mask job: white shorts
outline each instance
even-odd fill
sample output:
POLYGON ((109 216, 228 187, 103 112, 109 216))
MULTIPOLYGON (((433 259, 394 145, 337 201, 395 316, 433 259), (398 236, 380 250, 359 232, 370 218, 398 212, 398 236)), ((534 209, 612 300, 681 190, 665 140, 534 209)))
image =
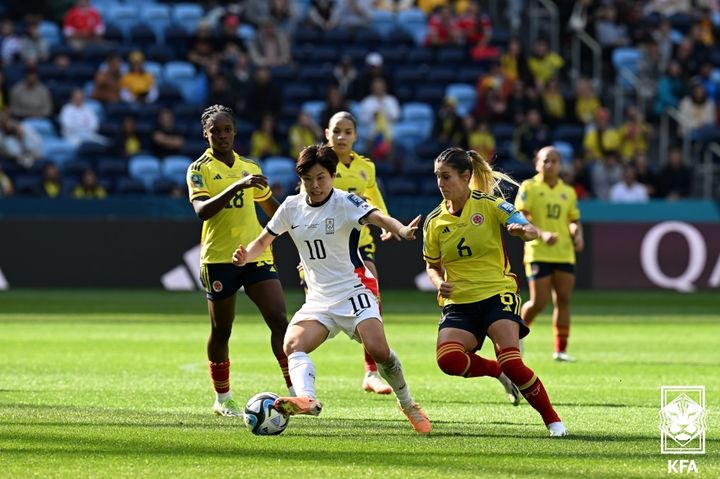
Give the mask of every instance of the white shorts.
POLYGON ((379 306, 375 295, 366 288, 358 288, 341 301, 331 304, 322 303, 317 301, 306 302, 295 314, 290 322, 290 326, 306 320, 316 320, 328 329, 329 333, 328 338, 332 338, 341 331, 354 340, 361 342, 356 332, 357 325, 368 319, 374 318, 382 323, 379 306))

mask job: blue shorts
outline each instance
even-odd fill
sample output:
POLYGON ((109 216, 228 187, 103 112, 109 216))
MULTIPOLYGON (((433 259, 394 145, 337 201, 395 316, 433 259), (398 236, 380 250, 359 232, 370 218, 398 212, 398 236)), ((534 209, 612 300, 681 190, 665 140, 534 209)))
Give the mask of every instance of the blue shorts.
POLYGON ((520 316, 521 299, 517 293, 508 293, 499 294, 483 300, 472 303, 446 305, 442 311, 442 316, 439 323, 439 329, 454 328, 465 330, 475 335, 478 344, 475 350, 480 350, 490 325, 496 321, 503 319, 508 319, 516 322, 520 325, 519 339, 523 338, 529 334, 529 328, 520 316))
POLYGON ((525 269, 527 280, 534 280, 549 276, 555 271, 559 271, 574 274, 575 272, 575 268, 574 264, 568 263, 535 262, 534 262, 525 264, 525 269))
POLYGON ((201 265, 200 276, 201 281, 206 291, 206 297, 210 300, 220 300, 225 299, 235 294, 241 287, 245 287, 266 280, 273 279, 280 280, 277 271, 273 263, 269 262, 260 262, 258 263, 249 263, 244 266, 240 267, 227 263, 210 263, 201 265))

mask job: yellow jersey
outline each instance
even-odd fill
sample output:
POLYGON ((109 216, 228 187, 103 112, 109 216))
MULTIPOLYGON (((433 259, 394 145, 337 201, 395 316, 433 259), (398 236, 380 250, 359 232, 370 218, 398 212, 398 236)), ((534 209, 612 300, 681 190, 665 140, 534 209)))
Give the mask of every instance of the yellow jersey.
MULTIPOLYGON (((201 263, 231 263, 233 253, 239 244, 247 245, 261 233, 262 227, 258 220, 255 204, 271 198, 272 193, 268 187, 257 188, 253 187, 239 191, 220 212, 203 222, 201 241, 201 263)), ((190 165, 187 174, 187 181, 190 201, 204 197, 214 197, 239 179, 252 174, 262 174, 261 169, 257 162, 234 153, 235 160, 232 166, 227 165, 213 156, 211 149, 207 149, 201 157, 190 165)), ((267 249, 257 258, 256 262, 273 262, 271 249, 267 249)))
POLYGON ((568 227, 569 223, 580 219, 580 212, 578 208, 575 190, 560 179, 556 185, 552 187, 543 181, 540 174, 523 182, 520 187, 515 203, 517 209, 526 212, 529 220, 541 230, 556 232, 559 240, 553 245, 549 245, 538 239, 525 243, 524 256, 524 263, 538 262, 575 263, 575 254, 574 245, 568 227))
MULTIPOLYGON (((351 160, 350 164, 346 166, 342 162, 338 162, 336 176, 332 186, 347 192, 354 193, 363 198, 372 206, 378 209, 385 214, 388 214, 387 208, 381 193, 377 185, 376 180, 375 165, 371 160, 354 152, 350 153, 351 160)), ((373 243, 373 238, 368 226, 364 226, 361 232, 358 246, 362 247, 373 243)))
POLYGON ((502 233, 507 221, 517 211, 513 205, 502 198, 487 195, 479 191, 472 191, 471 195, 459 215, 452 214, 448 211, 444 201, 427 216, 423 228, 423 257, 427 263, 441 263, 444 268, 445 280, 453 285, 452 298, 440 298, 441 305, 473 303, 506 292, 517 293, 519 289, 516 276, 510 271, 510 265, 503 242, 502 233))

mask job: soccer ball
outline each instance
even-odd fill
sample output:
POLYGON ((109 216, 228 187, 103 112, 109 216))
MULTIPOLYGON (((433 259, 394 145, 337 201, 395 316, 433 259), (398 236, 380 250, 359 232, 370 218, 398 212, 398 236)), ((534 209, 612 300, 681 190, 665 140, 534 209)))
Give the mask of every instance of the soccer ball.
POLYGON ((286 429, 289 419, 288 417, 279 413, 274 407, 274 403, 279 395, 269 392, 262 392, 251 397, 246 404, 244 410, 244 421, 247 428, 255 435, 277 435, 281 433, 286 429))

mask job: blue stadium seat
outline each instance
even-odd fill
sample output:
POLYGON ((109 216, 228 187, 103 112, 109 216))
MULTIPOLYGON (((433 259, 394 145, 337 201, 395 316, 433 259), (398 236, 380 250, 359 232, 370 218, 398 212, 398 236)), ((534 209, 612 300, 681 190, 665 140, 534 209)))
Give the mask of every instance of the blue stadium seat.
POLYGON ((442 66, 436 65, 429 70, 427 77, 428 82, 437 83, 441 83, 446 84, 454 81, 457 76, 457 69, 449 66, 442 66))
POLYGON ((421 102, 410 102, 404 104, 402 107, 402 119, 406 122, 411 122, 416 125, 420 125, 423 138, 427 138, 432 130, 434 122, 434 112, 432 106, 429 104, 421 102))
POLYGON ((424 140, 428 138, 432 126, 431 122, 429 130, 426 123, 422 120, 412 119, 405 119, 393 125, 392 134, 393 142, 396 147, 400 147, 402 155, 406 157, 414 158, 416 146, 424 140))
POLYGON ((396 26, 396 19, 394 13, 386 10, 372 10, 371 15, 371 21, 372 27, 381 37, 386 38, 392 30, 394 30, 396 26))
POLYGON ((424 12, 418 8, 411 8, 411 9, 400 11, 397 15, 397 24, 402 28, 412 35, 417 45, 422 45, 425 39, 427 30, 427 20, 424 12))
POLYGON ((193 3, 177 3, 172 8, 172 18, 174 22, 182 27, 187 32, 192 34, 197 31, 198 24, 204 14, 203 9, 200 5, 193 3))
POLYGON ((578 151, 582 149, 583 140, 585 135, 585 125, 573 124, 567 123, 569 124, 560 124, 556 126, 552 133, 552 137, 554 141, 564 141, 571 144, 574 149, 578 151))
MULTIPOLYGON (((325 101, 312 100, 303 102, 301 109, 312 117, 315 122, 319 125, 321 120, 321 116, 326 104, 325 101)), ((321 127, 325 127, 325 125, 320 125, 321 127)))
POLYGON ((66 162, 62 166, 62 174, 72 176, 79 178, 83 173, 87 169, 92 169, 92 163, 87 160, 74 160, 66 162))
POLYGON ((135 179, 143 183, 146 189, 150 189, 154 181, 161 176, 161 170, 160 161, 157 157, 150 155, 137 155, 130 158, 128 165, 128 170, 131 178, 135 179))
POLYGON ((39 196, 42 191, 42 181, 40 175, 28 174, 21 174, 15 176, 13 183, 15 194, 19 196, 39 196))
POLYGON ((458 65, 463 63, 468 60, 468 56, 465 51, 461 48, 449 47, 445 47, 438 50, 436 56, 436 63, 443 65, 458 65))
POLYGON ((64 163, 73 159, 75 155, 75 147, 65 140, 61 138, 51 137, 45 137, 43 140, 43 158, 60 165, 64 164, 64 163))
POLYGON ((128 175, 128 163, 126 160, 118 158, 100 158, 97 162, 97 174, 101 176, 116 177, 128 175))
POLYGON ((254 26, 247 24, 239 25, 236 31, 236 36, 240 38, 247 44, 254 38, 256 32, 254 26))
POLYGON ((637 75, 640 60, 642 55, 638 49, 633 47, 618 47, 613 50, 612 55, 612 62, 617 72, 617 78, 620 85, 624 90, 633 90, 632 82, 621 76, 621 72, 626 69, 632 73, 637 75))
POLYGON ((180 92, 186 102, 193 104, 197 104, 202 100, 197 93, 198 83, 195 68, 191 63, 183 61, 170 61, 165 64, 163 68, 162 79, 165 83, 175 86, 180 92))
POLYGON ((51 138, 57 138, 58 136, 54 125, 50 119, 41 117, 31 117, 33 118, 28 118, 22 121, 23 124, 27 125, 43 137, 43 139, 50 137, 51 138))
POLYGON ((316 99, 315 92, 313 87, 307 84, 296 83, 294 84, 290 84, 286 87, 282 98, 286 101, 302 102, 316 99))
POLYGON ((361 46, 368 50, 373 50, 383 43, 382 37, 374 30, 370 29, 355 31, 354 38, 354 42, 357 46, 361 46))
POLYGON ((108 23, 112 23, 121 30, 126 41, 130 39, 130 31, 132 27, 140 23, 140 19, 139 10, 134 6, 117 3, 109 8, 107 19, 108 19, 108 23))
POLYGON ((409 195, 416 194, 419 190, 417 182, 411 178, 400 176, 396 176, 394 177, 390 177, 384 180, 385 191, 391 195, 409 195))
POLYGON ((404 62, 407 56, 408 52, 408 48, 404 45, 399 44, 399 45, 388 44, 380 47, 376 50, 383 56, 383 63, 389 65, 395 65, 404 62))
POLYGON ((39 24, 38 28, 40 37, 44 39, 48 44, 50 46, 56 45, 62 43, 62 39, 60 33, 60 29, 57 23, 50 21, 44 20, 39 24))
POLYGON ((554 141, 553 146, 558 152, 561 158, 561 162, 563 166, 571 165, 573 160, 574 150, 573 146, 569 143, 564 141, 554 141))
POLYGON ((165 30, 171 23, 171 11, 169 5, 150 3, 148 4, 143 4, 140 11, 140 20, 154 31, 159 43, 165 43, 165 30))
POLYGON ((462 117, 470 113, 474 107, 476 99, 476 90, 472 85, 459 83, 454 83, 446 86, 446 96, 454 98, 457 100, 457 111, 462 117))
POLYGON ((428 65, 433 63, 433 55, 432 50, 424 47, 416 47, 409 50, 405 62, 408 65, 413 65, 415 66, 424 64, 428 65))
POLYGON ((115 188, 115 192, 121 195, 144 194, 148 191, 144 183, 134 178, 124 176, 118 178, 116 182, 115 188))
POLYGON ((499 122, 491 124, 490 130, 492 134, 495 139, 496 143, 501 143, 507 141, 512 141, 514 135, 515 129, 515 125, 511 123, 505 123, 499 122))
POLYGON ((262 163, 262 170, 264 175, 268 177, 271 185, 275 183, 279 184, 282 188, 284 194, 289 194, 297 183, 298 179, 295 170, 295 161, 286 157, 275 156, 266 158, 262 163))
POLYGON ((409 66, 401 66, 396 68, 394 78, 397 85, 414 85, 423 82, 426 78, 428 72, 427 68, 423 68, 416 65, 412 66, 408 65, 409 66))
POLYGON ((427 103, 436 109, 441 103, 445 93, 445 87, 441 85, 426 84, 420 84, 416 89, 416 101, 427 103))
POLYGON ((159 38, 156 32, 156 29, 143 23, 139 23, 132 26, 131 27, 128 33, 129 37, 129 42, 134 46, 143 50, 144 51, 151 46, 156 44, 159 42, 159 38))
POLYGON ((161 168, 163 177, 170 180, 176 184, 180 184, 181 185, 186 183, 186 176, 188 168, 193 161, 191 157, 176 155, 168 156, 162 160, 161 168))

